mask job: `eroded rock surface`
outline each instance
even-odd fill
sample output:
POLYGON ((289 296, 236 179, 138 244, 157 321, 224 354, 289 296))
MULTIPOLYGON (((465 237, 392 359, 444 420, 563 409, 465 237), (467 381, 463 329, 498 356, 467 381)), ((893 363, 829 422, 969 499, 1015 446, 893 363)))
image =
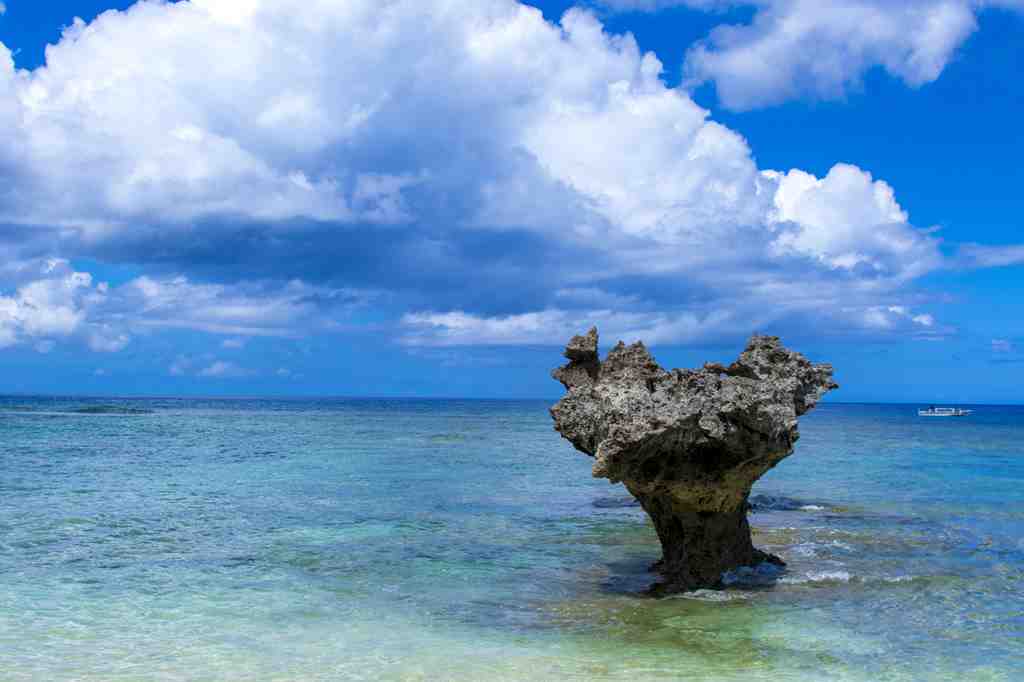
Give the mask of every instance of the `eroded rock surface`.
POLYGON ((728 367, 709 363, 699 370, 663 370, 640 342, 629 346, 619 343, 602 363, 598 354, 598 330, 573 338, 565 350, 569 363, 552 373, 569 391, 551 410, 556 430, 579 450, 594 457, 593 476, 623 483, 651 517, 663 548, 663 558, 655 566, 665 580, 655 588, 660 593, 719 587, 723 572, 768 561, 782 564, 779 559, 753 548, 747 516, 748 499, 753 483, 792 452, 798 437, 797 418, 814 407, 822 396, 836 386, 831 365, 814 365, 801 355, 785 349, 777 337, 754 336, 738 360, 728 367))

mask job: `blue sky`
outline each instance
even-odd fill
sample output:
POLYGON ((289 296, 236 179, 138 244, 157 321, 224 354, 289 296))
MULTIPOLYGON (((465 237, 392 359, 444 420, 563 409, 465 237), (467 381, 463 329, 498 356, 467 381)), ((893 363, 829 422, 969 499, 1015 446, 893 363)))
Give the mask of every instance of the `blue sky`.
POLYGON ((645 339, 665 366, 730 359, 752 331, 777 333, 790 345, 837 367, 839 401, 1024 402, 1024 255, 1019 68, 1024 2, 1000 1, 621 0, 521 4, 512 0, 303 3, 246 0, 158 3, 5 0, 0 25, 0 392, 131 394, 555 397, 561 388, 548 375, 567 336, 597 323, 605 341, 645 339))

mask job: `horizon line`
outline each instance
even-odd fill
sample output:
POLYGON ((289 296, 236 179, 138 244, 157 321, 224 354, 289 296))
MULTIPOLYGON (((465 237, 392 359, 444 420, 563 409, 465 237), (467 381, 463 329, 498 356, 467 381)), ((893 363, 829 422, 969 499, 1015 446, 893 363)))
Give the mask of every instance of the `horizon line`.
MULTIPOLYGON (((13 393, 0 393, 0 400, 16 398, 100 400, 298 400, 349 400, 354 401, 391 400, 507 402, 539 402, 558 401, 561 397, 535 397, 439 396, 423 395, 419 396, 314 394, 216 395, 188 394, 114 394, 12 392, 13 393)), ((993 407, 1024 407, 1024 399, 1020 402, 976 402, 962 401, 954 403, 939 401, 925 401, 831 400, 820 400, 818 405, 931 405, 937 406, 958 405, 993 407)))

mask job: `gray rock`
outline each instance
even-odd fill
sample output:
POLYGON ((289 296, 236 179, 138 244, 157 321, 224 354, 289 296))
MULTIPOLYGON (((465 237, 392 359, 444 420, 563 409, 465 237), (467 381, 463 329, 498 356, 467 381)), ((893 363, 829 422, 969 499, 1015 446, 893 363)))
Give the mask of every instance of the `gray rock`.
POLYGON ((748 499, 753 483, 792 452, 799 435, 796 421, 835 385, 831 365, 814 365, 798 353, 787 350, 776 337, 754 336, 733 365, 706 364, 701 370, 663 370, 640 342, 627 346, 620 342, 601 363, 596 328, 584 336, 575 336, 564 351, 570 362, 552 373, 569 392, 551 411, 556 430, 579 450, 594 457, 593 476, 623 483, 652 519, 662 545, 663 559, 655 565, 665 580, 654 591, 666 593, 721 586, 721 574, 739 567, 782 561, 753 547, 747 517, 748 499))

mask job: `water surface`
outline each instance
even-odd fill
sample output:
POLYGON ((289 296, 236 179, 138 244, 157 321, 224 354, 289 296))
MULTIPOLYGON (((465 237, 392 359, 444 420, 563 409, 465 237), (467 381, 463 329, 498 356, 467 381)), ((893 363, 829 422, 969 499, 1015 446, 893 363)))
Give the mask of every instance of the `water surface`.
POLYGON ((803 419, 798 451, 757 484, 756 542, 789 562, 785 572, 736 575, 730 589, 656 601, 638 596, 652 579, 645 569, 659 554, 654 532, 621 487, 589 478, 590 461, 554 434, 545 402, 334 400, 109 400, 0 397, 0 679, 7 680, 746 680, 1014 680, 1024 678, 1024 408, 979 407, 969 419, 919 419, 913 406, 825 405, 803 419))

